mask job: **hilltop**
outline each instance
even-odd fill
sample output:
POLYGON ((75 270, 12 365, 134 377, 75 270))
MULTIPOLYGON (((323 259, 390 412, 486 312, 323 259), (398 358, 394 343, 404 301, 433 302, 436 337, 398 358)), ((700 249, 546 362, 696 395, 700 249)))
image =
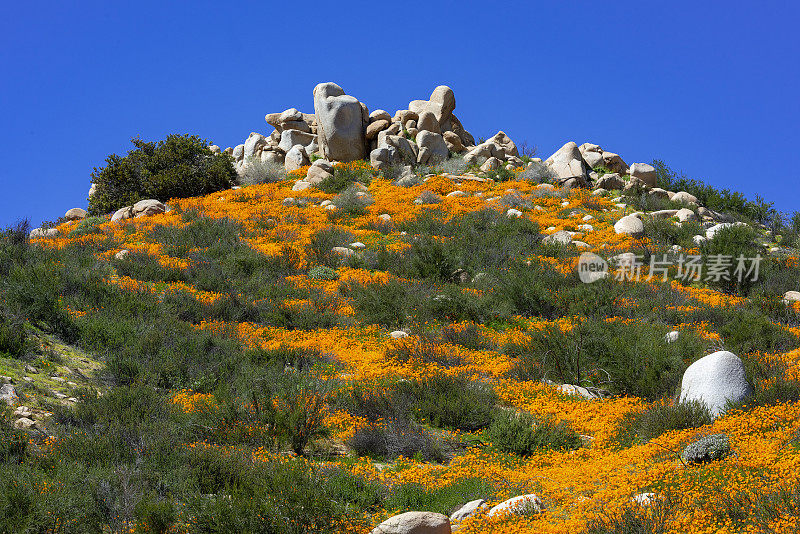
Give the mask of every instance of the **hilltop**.
POLYGON ((0 532, 135 532, 580 533, 791 532, 799 530, 800 332, 799 216, 788 223, 767 204, 681 176, 659 161, 633 162, 596 144, 569 142, 546 159, 502 132, 477 141, 457 119, 455 93, 444 85, 399 111, 372 110, 331 82, 313 89, 314 114, 291 109, 264 117, 274 132, 250 134, 243 144, 224 149, 193 136, 173 136, 157 144, 135 140, 135 149, 94 171, 87 209, 73 208, 54 223, 32 230, 23 223, 4 231, 0 240, 0 394, 9 407, 0 426, 0 532))

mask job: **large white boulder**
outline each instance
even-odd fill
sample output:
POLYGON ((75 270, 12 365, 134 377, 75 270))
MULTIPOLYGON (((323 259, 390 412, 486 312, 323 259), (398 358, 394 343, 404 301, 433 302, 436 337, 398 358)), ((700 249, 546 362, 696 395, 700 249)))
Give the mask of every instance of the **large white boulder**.
POLYGON ((529 494, 525 495, 520 495, 507 500, 495 506, 489 511, 488 516, 490 517, 510 514, 511 515, 527 515, 540 512, 544 509, 542 502, 535 494, 529 494))
POLYGON ((409 110, 414 112, 419 116, 428 111, 433 114, 437 122, 441 125, 450 119, 456 106, 455 98, 453 90, 447 86, 442 85, 435 88, 429 100, 414 100, 409 103, 409 110))
POLYGON ((631 177, 642 181, 645 184, 650 187, 656 187, 657 179, 657 174, 655 170, 651 165, 644 163, 634 163, 630 166, 629 173, 631 177))
POLYGON ((785 292, 783 298, 783 302, 787 304, 800 301, 800 292, 792 290, 785 292))
POLYGON ((313 91, 314 106, 317 123, 318 142, 321 153, 327 160, 347 162, 362 159, 366 156, 365 123, 369 119, 362 108, 362 104, 355 98, 346 94, 342 88, 333 82, 317 84, 313 91))
POLYGON ((131 210, 134 217, 142 217, 155 215, 163 213, 166 211, 166 205, 155 199, 147 199, 136 202, 132 207, 131 210))
POLYGON ((289 172, 296 170, 304 166, 309 165, 310 161, 305 149, 302 145, 294 145, 286 154, 284 164, 286 171, 289 172))
POLYGON ((581 154, 584 160, 590 168, 592 168, 604 165, 603 154, 602 148, 596 144, 588 143, 583 143, 579 148, 581 154))
POLYGON ((243 147, 243 158, 245 159, 254 157, 257 153, 267 145, 267 139, 263 135, 256 132, 251 132, 243 147))
POLYGON ((419 161, 418 157, 418 162, 423 164, 432 163, 437 163, 446 160, 449 154, 449 150, 441 134, 423 130, 418 132, 416 139, 416 143, 420 150, 420 155, 423 149, 428 149, 428 156, 426 161, 419 161))
POLYGON ((683 191, 679 191, 672 196, 671 200, 675 202, 683 202, 687 204, 694 205, 698 205, 698 199, 693 195, 687 192, 683 191))
POLYGON ((583 160, 580 150, 575 142, 568 142, 546 160, 545 164, 549 166, 556 175, 559 180, 563 182, 568 180, 574 178, 583 183, 587 183, 587 166, 583 160))
POLYGON ((445 515, 431 512, 423 512, 413 511, 400 514, 392 517, 383 522, 372 530, 371 534, 451 534, 451 527, 449 518, 445 515))
POLYGON ((614 225, 614 229, 617 234, 627 234, 636 237, 644 236, 644 225, 641 219, 634 215, 628 215, 618 220, 614 225))
POLYGON ((84 209, 75 207, 69 210, 65 213, 64 218, 69 221, 81 220, 87 217, 88 213, 84 209))
POLYGON ((487 507, 485 499, 476 499, 465 504, 451 515, 449 520, 452 522, 459 522, 475 514, 477 511, 487 507))
POLYGON ((285 152, 287 152, 296 145, 301 145, 305 147, 309 146, 317 140, 317 136, 313 134, 294 129, 289 129, 281 132, 280 141, 278 147, 285 152))
POLYGON ((697 401, 704 403, 715 417, 720 415, 724 410, 728 402, 739 402, 751 394, 751 388, 746 378, 744 363, 739 357, 729 351, 717 351, 698 360, 688 367, 683 376, 680 395, 680 402, 697 401))

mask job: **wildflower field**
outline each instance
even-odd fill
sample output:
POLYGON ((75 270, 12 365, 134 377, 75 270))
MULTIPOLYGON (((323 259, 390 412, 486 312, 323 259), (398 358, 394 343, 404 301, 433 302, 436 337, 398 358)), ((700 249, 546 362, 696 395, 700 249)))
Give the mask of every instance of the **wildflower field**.
MULTIPOLYGON (((490 507, 516 495, 536 494, 544 504, 543 512, 488 517, 488 507, 460 523, 458 533, 629 533, 800 532, 800 334, 797 308, 770 297, 800 274, 795 256, 766 258, 761 283, 747 293, 724 293, 703 284, 647 279, 581 283, 576 268, 581 249, 541 239, 565 229, 603 258, 630 251, 647 256, 664 253, 677 242, 617 234, 612 225, 630 209, 581 189, 558 190, 514 179, 502 182, 435 175, 414 187, 399 187, 375 172, 363 190, 371 201, 349 211, 321 207, 337 195, 312 188, 292 192, 293 180, 226 190, 200 197, 170 200, 168 213, 115 223, 62 223, 57 237, 22 243, 8 229, 0 248, 4 317, 19 319, 34 341, 29 349, 56 370, 66 366, 39 346, 49 335, 95 356, 105 364, 68 405, 47 398, 46 391, 20 390, 52 415, 43 430, 23 435, 9 427, 0 434, 0 512, 7 532, 368 532, 388 517, 411 509, 449 514, 471 499, 485 499, 490 507), (694 361, 722 347, 744 359, 754 394, 718 419, 679 416, 675 400, 683 371, 694 361), (721 460, 690 466, 680 459, 682 449, 702 436, 726 433, 733 454, 721 460), (441 196, 439 204, 414 203, 425 190, 441 196), (594 398, 586 398, 562 384, 584 387, 594 398), (652 503, 641 505, 634 496, 651 493, 652 503), (670 331, 681 332, 677 342, 664 342, 670 331), (521 210, 521 217, 507 217, 509 207, 521 210)), ((23 359, 2 348, 3 373, 18 379, 25 374, 23 359)), ((688 253, 702 251, 682 240, 688 253)), ((366 163, 349 164, 368 174, 366 163)))

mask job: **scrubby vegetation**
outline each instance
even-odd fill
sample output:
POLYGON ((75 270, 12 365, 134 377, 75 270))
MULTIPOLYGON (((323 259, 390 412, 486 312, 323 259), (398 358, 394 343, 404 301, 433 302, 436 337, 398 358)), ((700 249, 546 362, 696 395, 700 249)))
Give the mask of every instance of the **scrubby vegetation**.
POLYGON ((89 200, 89 212, 94 215, 102 215, 144 199, 166 200, 172 198, 183 198, 206 194, 228 188, 235 184, 237 176, 230 157, 224 154, 213 154, 208 148, 208 142, 196 136, 184 135, 170 135, 166 139, 156 142, 147 142, 137 138, 130 140, 136 148, 123 157, 113 154, 106 158, 106 167, 96 168, 92 174, 92 182, 97 188, 89 200))
MULTIPOLYGON (((798 383, 800 305, 782 302, 783 292, 797 289, 800 270, 795 252, 772 254, 758 242, 765 234, 732 227, 700 247, 692 241, 702 225, 648 220, 646 239, 633 239, 612 229, 621 212, 609 199, 578 190, 536 188, 547 177, 536 165, 527 173, 497 173, 497 182, 455 182, 439 175, 404 189, 362 163, 340 167, 320 187, 291 192, 292 180, 257 180, 241 189, 187 198, 230 186, 229 161, 205 154, 195 138, 176 138, 165 144, 140 143, 127 159, 114 156, 95 176, 109 187, 93 206, 94 218, 60 224, 58 237, 30 241, 24 223, 0 234, 0 375, 10 377, 20 404, 31 409, 30 424, 9 410, 0 419, 0 532, 366 532, 398 511, 425 510, 448 514, 472 499, 486 499, 491 506, 516 495, 535 493, 547 504, 543 513, 489 519, 484 510, 462 524, 460 532, 647 532, 734 531, 748 527, 789 533, 797 523, 798 383), (590 284, 581 283, 575 266, 581 249, 543 239, 555 230, 568 230, 605 260, 631 250, 645 264, 677 245, 709 262, 712 256, 763 253, 760 276, 754 283, 649 278, 647 266, 634 281, 612 276, 590 284), (675 402, 683 371, 703 355, 724 347, 743 358, 754 394, 714 421, 704 406, 675 402), (682 449, 700 436, 725 433, 735 454, 722 460, 685 468, 677 459, 682 449), (103 214, 140 197, 171 198, 169 213, 111 224, 103 214), (181 176, 203 176, 202 183, 171 190, 180 173, 163 170, 184 154, 196 154, 200 163, 181 176), (144 194, 142 169, 162 178, 163 194, 144 194), (437 204, 414 204, 424 190, 442 199, 437 204), (630 500, 645 491, 656 495, 648 506, 630 500), (524 216, 506 216, 511 206, 524 216)), ((736 194, 706 191, 661 169, 671 187, 703 195, 711 208, 756 217, 736 194)))

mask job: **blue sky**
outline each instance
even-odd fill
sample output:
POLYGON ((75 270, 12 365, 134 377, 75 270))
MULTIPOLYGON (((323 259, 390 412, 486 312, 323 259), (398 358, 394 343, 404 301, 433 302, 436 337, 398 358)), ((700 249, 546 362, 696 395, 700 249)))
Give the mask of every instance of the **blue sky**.
POLYGON ((632 162, 661 159, 690 176, 752 196, 758 193, 784 211, 800 210, 796 155, 800 142, 800 40, 796 28, 800 7, 797 2, 503 2, 280 2, 236 3, 145 1, 133 2, 8 2, 0 26, 0 106, 3 118, 0 133, 0 227, 27 216, 34 224, 56 218, 73 206, 85 207, 92 167, 103 165, 108 153, 127 153, 133 136, 155 141, 171 133, 195 133, 223 147, 241 144, 251 131, 270 132, 263 115, 293 107, 313 113, 312 88, 321 81, 334 81, 373 109, 405 109, 411 99, 427 98, 434 87, 445 83, 455 90, 458 118, 476 138, 504 130, 518 144, 524 140, 537 145, 544 158, 567 141, 594 142, 632 162))

